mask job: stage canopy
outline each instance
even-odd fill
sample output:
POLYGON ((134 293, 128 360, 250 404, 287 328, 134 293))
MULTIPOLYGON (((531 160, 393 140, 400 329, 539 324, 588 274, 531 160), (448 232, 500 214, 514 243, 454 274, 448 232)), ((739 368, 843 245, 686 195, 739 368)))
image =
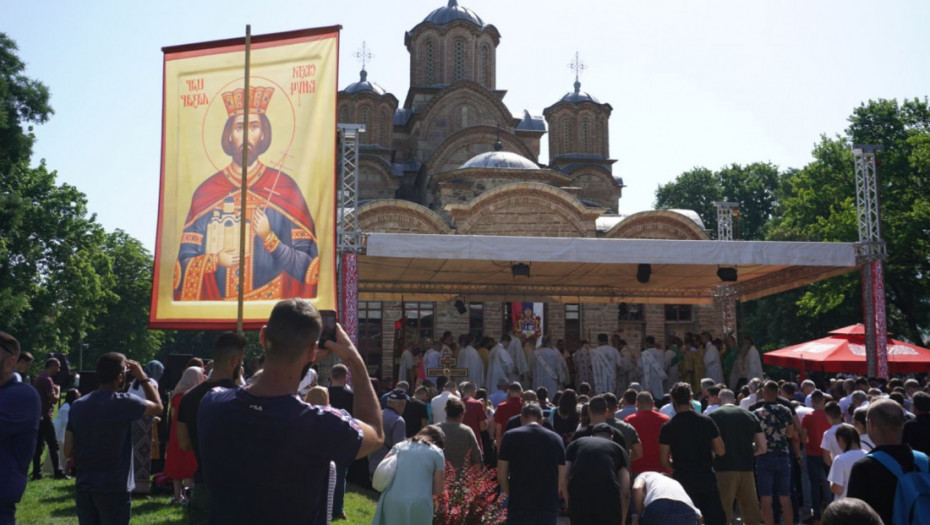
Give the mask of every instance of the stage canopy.
POLYGON ((468 301, 526 300, 564 302, 637 302, 641 303, 706 304, 723 292, 736 292, 744 302, 857 270, 854 243, 838 243, 563 238, 370 233, 365 235, 365 250, 359 257, 359 299, 370 301, 442 301, 461 296, 468 301), (736 282, 723 282, 718 275, 718 268, 736 268, 736 282), (644 264, 650 265, 649 281, 643 284, 636 279, 644 264), (529 265, 529 277, 515 275, 513 265, 529 265))

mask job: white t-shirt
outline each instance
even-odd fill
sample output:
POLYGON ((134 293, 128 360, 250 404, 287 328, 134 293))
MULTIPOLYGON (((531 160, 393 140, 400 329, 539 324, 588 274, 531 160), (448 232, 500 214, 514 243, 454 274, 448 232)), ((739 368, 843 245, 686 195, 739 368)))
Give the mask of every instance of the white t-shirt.
POLYGON ((452 394, 448 391, 444 391, 432 399, 430 403, 433 421, 433 424, 436 424, 446 422, 446 416, 445 407, 449 398, 461 399, 457 396, 452 394))
POLYGON ((304 398, 311 388, 316 385, 318 377, 317 371, 310 367, 307 372, 299 384, 298 389, 298 393, 299 397, 304 398))
MULTIPOLYGON (((146 400, 146 396, 145 391, 140 382, 137 386, 135 379, 134 381, 133 379, 130 388, 126 391, 130 394, 141 399, 146 400)), ((150 378, 150 382, 154 388, 157 393, 159 386, 156 380, 150 378)))
POLYGON ((674 416, 675 412, 673 403, 669 402, 661 407, 659 411, 663 414, 669 417, 670 417, 674 416))
MULTIPOLYGON (((676 414, 675 409, 673 403, 670 402, 662 406, 663 407, 658 411, 662 414, 666 415, 671 418, 676 414)), ((692 399, 692 405, 696 413, 700 413, 700 403, 692 399)))
POLYGON ((860 439, 861 449, 866 453, 870 452, 876 447, 867 433, 865 434, 859 434, 860 439))
POLYGON ((799 421, 803 422, 804 417, 813 413, 814 409, 807 407, 800 406, 795 409, 795 412, 799 420, 799 421))
POLYGON ((839 455, 843 453, 837 442, 835 437, 836 431, 840 424, 835 424, 825 431, 821 443, 821 449, 830 451, 831 457, 835 460, 839 455))
POLYGON ((827 478, 829 482, 842 486, 843 490, 842 494, 838 495, 834 495, 834 501, 846 497, 849 477, 853 464, 866 456, 866 453, 860 449, 851 449, 835 457, 827 478))
POLYGON ((705 415, 710 413, 714 410, 720 407, 719 403, 717 404, 709 405, 704 412, 705 415))
POLYGON ((741 400, 740 399, 739 406, 741 408, 748 409, 757 402, 757 393, 753 393, 748 396, 741 400))
POLYGON ((843 397, 839 402, 839 405, 841 412, 842 417, 845 422, 851 423, 851 417, 849 416, 848 409, 852 403, 852 399, 851 395, 843 397))
POLYGON ((645 485, 645 493, 644 508, 648 508, 651 503, 657 500, 663 499, 680 502, 687 504, 696 512, 698 517, 702 515, 700 511, 694 504, 680 483, 672 478, 660 473, 648 471, 642 473, 636 478, 635 482, 642 481, 645 485))

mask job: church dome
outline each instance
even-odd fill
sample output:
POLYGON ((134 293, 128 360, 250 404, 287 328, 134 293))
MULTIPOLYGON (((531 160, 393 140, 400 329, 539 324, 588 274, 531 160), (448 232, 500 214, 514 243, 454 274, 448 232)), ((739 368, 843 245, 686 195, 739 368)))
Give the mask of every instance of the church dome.
POLYGON ((480 154, 470 159, 462 165, 460 169, 476 168, 505 169, 519 169, 536 170, 541 168, 537 164, 526 158, 516 153, 504 151, 492 151, 480 154))
POLYGON ((441 26, 451 23, 458 20, 463 20, 484 28, 484 22, 475 12, 468 8, 459 6, 456 0, 449 0, 448 5, 437 9, 431 12, 423 21, 425 23, 432 23, 441 26))
POLYGON ((376 83, 367 80, 367 72, 363 69, 360 73, 360 81, 349 84, 343 91, 350 94, 360 93, 366 91, 370 91, 379 96, 386 94, 386 90, 376 83))
POLYGON ((592 102, 599 105, 601 103, 594 97, 588 93, 580 90, 581 84, 577 80, 574 85, 574 91, 568 93, 561 98, 559 102, 579 103, 584 102, 592 102))

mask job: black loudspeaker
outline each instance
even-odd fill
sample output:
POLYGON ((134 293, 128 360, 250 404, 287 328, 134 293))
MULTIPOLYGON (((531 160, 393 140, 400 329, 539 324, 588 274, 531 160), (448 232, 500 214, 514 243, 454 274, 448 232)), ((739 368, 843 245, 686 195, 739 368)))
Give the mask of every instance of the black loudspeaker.
POLYGON ((734 267, 720 267, 717 271, 717 275, 720 280, 724 282, 735 282, 738 280, 737 269, 734 267))
POLYGON ((459 314, 463 315, 467 312, 467 308, 463 300, 459 299, 455 299, 454 305, 459 314))
POLYGON ((53 379, 54 383, 58 385, 62 388, 62 392, 64 392, 69 388, 73 386, 74 379, 71 373, 72 372, 69 360, 67 355, 59 353, 51 353, 49 357, 53 357, 59 360, 60 366, 60 371, 53 379))
POLYGON ((173 390, 180 379, 184 371, 189 360, 193 357, 192 354, 170 354, 163 362, 165 369, 162 378, 158 381, 161 392, 167 392, 173 390))
POLYGON ((80 379, 77 387, 82 396, 99 388, 99 383, 95 371, 85 371, 80 373, 80 379))
POLYGON ((639 264, 638 267, 636 277, 637 281, 644 284, 649 282, 651 275, 651 264, 639 264))

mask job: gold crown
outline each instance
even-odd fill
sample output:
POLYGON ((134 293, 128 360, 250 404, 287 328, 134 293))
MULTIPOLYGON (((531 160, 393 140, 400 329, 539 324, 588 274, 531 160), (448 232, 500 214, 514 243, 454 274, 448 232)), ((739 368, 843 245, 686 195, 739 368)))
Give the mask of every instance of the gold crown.
MULTIPOLYGON (((248 106, 250 113, 264 114, 274 91, 274 87, 250 86, 249 91, 248 106)), ((241 87, 230 92, 226 92, 222 94, 225 107, 229 117, 241 115, 244 113, 245 104, 244 95, 245 91, 241 87)))

